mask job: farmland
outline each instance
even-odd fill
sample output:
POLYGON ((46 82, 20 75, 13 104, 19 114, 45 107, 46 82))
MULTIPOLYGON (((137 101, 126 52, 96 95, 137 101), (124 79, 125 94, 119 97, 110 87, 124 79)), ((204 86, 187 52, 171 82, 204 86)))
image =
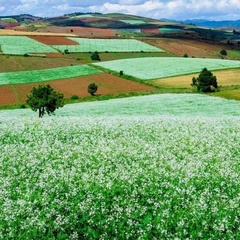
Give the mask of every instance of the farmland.
POLYGON ((77 65, 75 66, 57 68, 41 70, 25 71, 16 72, 0 73, 0 85, 17 84, 22 83, 26 83, 39 82, 67 78, 76 77, 94 74, 101 73, 101 71, 87 65, 77 65))
POLYGON ((25 36, 0 36, 0 42, 1 50, 4 54, 17 55, 22 55, 32 53, 41 53, 50 52, 52 53, 57 52, 56 50, 50 47, 32 39, 25 36))
POLYGON ((120 39, 122 40, 114 39, 93 39, 77 38, 73 38, 69 37, 68 39, 75 41, 80 44, 78 45, 80 46, 74 45, 76 46, 66 45, 61 46, 57 45, 53 45, 52 47, 63 52, 67 49, 70 52, 92 52, 96 51, 101 52, 134 52, 139 52, 143 51, 150 52, 164 52, 164 50, 158 48, 137 40, 131 39, 120 39))
POLYGON ((140 58, 119 60, 97 63, 92 64, 98 66, 118 72, 122 70, 125 74, 133 76, 140 79, 145 80, 160 78, 164 78, 172 76, 183 75, 187 74, 200 72, 206 65, 209 70, 215 70, 233 68, 240 68, 240 61, 234 61, 218 59, 183 58, 177 58, 169 57, 167 58, 162 57, 158 58, 140 58))
POLYGON ((203 30, 199 33, 176 23, 166 23, 149 19, 118 14, 74 14, 55 19, 36 21, 13 28, 15 31, 0 30, 0 34, 13 35, 0 37, 2 54, 0 56, 0 108, 19 108, 14 110, 0 110, 0 239, 195 239, 240 239, 239 217, 240 175, 239 163, 240 149, 240 101, 228 100, 216 96, 240 100, 240 66, 239 55, 236 46, 225 45, 212 36, 214 30, 210 31, 211 37, 203 30), (26 107, 26 96, 33 87, 45 82, 64 94, 66 104, 52 115, 37 119, 37 113, 26 107), (208 94, 193 94, 194 90, 190 87, 192 76, 196 77, 203 67, 209 68, 217 77, 221 91, 208 94), (86 88, 94 81, 98 86, 97 96, 90 96, 86 88), (102 61, 91 60, 91 53, 98 50, 102 61), (218 52, 225 48, 229 54, 223 58, 218 52), (78 26, 77 22, 82 22, 86 27, 78 26), (98 25, 112 28, 94 28, 98 25), (80 99, 72 99, 73 95, 77 95, 80 99), (27 57, 26 53, 38 54, 27 57), (190 58, 182 57, 185 52, 190 58), (117 24, 117 29, 111 24, 117 24), (166 29, 162 33, 159 29, 166 29))
POLYGON ((9 238, 32 239, 36 236, 42 239, 56 238, 61 239, 77 239, 81 238, 96 239, 108 239, 117 236, 126 239, 152 239, 156 237, 163 239, 198 239, 238 239, 240 230, 238 222, 239 210, 239 179, 240 121, 239 102, 194 94, 164 94, 88 103, 67 105, 57 111, 55 116, 37 119, 36 114, 29 109, 0 111, 0 143, 1 147, 0 166, 0 238, 9 238))

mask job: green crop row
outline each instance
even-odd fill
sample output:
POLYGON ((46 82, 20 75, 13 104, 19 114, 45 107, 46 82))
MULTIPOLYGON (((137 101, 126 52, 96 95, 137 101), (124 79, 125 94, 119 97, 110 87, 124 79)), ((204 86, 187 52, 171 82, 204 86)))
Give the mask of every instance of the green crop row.
POLYGON ((217 59, 190 58, 163 57, 156 57, 152 58, 143 58, 125 59, 103 62, 93 64, 110 70, 120 72, 121 70, 125 74, 138 78, 145 80, 161 78, 188 74, 200 72, 205 66, 210 70, 216 70, 232 68, 240 68, 240 61, 217 59))
POLYGON ((77 66, 72 66, 66 67, 56 68, 40 70, 25 71, 15 72, 0 73, 0 85, 15 84, 22 83, 26 83, 39 82, 53 80, 82 76, 94 74, 102 73, 101 71, 87 65, 75 65, 77 66))
POLYGON ((70 52, 92 52, 96 51, 101 52, 139 52, 143 51, 148 52, 164 52, 164 50, 158 48, 137 40, 133 39, 94 39, 78 38, 74 38, 70 37, 68 38, 80 44, 78 45, 71 45, 73 46, 65 45, 57 45, 51 46, 54 48, 62 52, 66 50, 70 52))
POLYGON ((0 36, 0 40, 1 50, 3 54, 18 55, 22 55, 32 53, 49 53, 49 52, 53 53, 58 52, 58 51, 49 46, 44 44, 25 36, 0 36))

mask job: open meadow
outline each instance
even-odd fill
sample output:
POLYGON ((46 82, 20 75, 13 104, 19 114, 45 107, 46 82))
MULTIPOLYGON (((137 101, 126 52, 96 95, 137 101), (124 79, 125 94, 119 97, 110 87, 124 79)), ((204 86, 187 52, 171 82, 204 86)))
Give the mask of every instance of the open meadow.
POLYGON ((67 105, 57 110, 55 116, 45 116, 41 119, 37 118, 37 114, 29 109, 7 110, 0 111, 0 144, 1 148, 0 165, 0 238, 5 239, 54 239, 175 239, 239 239, 239 225, 240 203, 239 199, 240 171, 239 167, 240 145, 240 102, 202 95, 190 94, 162 94, 155 95, 67 105))

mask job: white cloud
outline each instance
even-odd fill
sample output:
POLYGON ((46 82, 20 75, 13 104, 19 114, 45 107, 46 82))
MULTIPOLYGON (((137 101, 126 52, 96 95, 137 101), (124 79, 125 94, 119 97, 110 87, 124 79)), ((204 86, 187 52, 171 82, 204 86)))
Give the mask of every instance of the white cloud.
POLYGON ((6 15, 11 15, 25 13, 46 17, 47 16, 56 16, 73 12, 95 12, 108 13, 119 12, 154 18, 170 18, 180 20, 198 18, 219 19, 240 19, 240 0, 185 0, 108 0, 106 1, 102 0, 88 0, 84 1, 68 0, 0 0, 0 13, 6 15))

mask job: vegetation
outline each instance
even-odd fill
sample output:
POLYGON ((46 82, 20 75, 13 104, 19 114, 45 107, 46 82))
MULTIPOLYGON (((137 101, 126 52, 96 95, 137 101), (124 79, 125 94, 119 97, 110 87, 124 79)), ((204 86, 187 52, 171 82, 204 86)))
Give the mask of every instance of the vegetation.
POLYGON ((30 106, 33 111, 38 111, 39 113, 39 117, 41 118, 46 113, 49 115, 53 114, 55 111, 57 109, 64 106, 63 98, 64 96, 62 93, 58 92, 52 88, 49 84, 45 85, 46 84, 42 84, 37 87, 35 87, 31 90, 31 94, 28 94, 26 103, 30 106))
POLYGON ((101 61, 100 57, 97 51, 96 51, 91 55, 91 59, 94 60, 101 61))
POLYGON ((95 96, 95 93, 98 89, 98 85, 95 84, 97 83, 92 82, 94 83, 90 83, 88 87, 88 93, 89 93, 93 96, 95 96))
POLYGON ((216 76, 213 75, 211 71, 207 70, 207 68, 203 68, 198 77, 197 78, 193 77, 191 86, 196 87, 198 91, 207 92, 212 92, 216 91, 218 87, 217 80, 216 76))
POLYGON ((39 122, 34 113, 28 109, 9 111, 0 111, 1 133, 0 143, 2 151, 0 157, 0 235, 2 239, 111 239, 115 238, 130 239, 225 239, 239 239, 238 223, 239 209, 239 167, 240 141, 238 134, 240 127, 239 102, 197 94, 164 94, 89 103, 72 104, 58 110, 54 116, 46 117, 39 122))
MULTIPOLYGON (((96 51, 101 52, 107 52, 105 51, 112 52, 142 52, 140 51, 149 52, 163 52, 165 51, 161 49, 138 40, 132 39, 94 39, 76 38, 68 37, 68 39, 72 40, 80 44, 78 45, 70 45, 67 47, 69 51, 69 52, 73 53, 74 52, 92 52, 96 51)), ((62 52, 66 49, 66 45, 53 45, 52 47, 62 52)))
POLYGON ((227 60, 217 59, 189 58, 171 57, 145 57, 139 58, 124 59, 102 62, 98 63, 94 63, 93 66, 99 66, 106 69, 113 71, 119 72, 124 68, 124 74, 132 76, 143 80, 147 80, 161 78, 166 78, 166 77, 182 75, 199 72, 206 66, 211 70, 216 70, 232 68, 240 68, 240 61, 227 60))
POLYGON ((84 76, 94 74, 102 73, 102 71, 87 65, 77 65, 73 66, 64 67, 56 68, 39 70, 25 71, 14 72, 0 73, 0 85, 14 84, 21 83, 29 83, 46 81, 53 80, 68 78, 75 77, 84 76))
POLYGON ((227 51, 224 49, 223 48, 220 52, 220 54, 226 56, 227 55, 227 51))

